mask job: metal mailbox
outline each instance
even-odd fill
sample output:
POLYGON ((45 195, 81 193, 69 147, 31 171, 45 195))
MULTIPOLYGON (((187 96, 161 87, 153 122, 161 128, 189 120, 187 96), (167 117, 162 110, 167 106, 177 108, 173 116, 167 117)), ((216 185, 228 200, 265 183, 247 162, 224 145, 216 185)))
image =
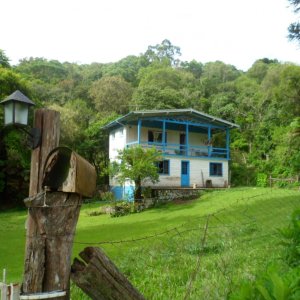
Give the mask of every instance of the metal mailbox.
POLYGON ((82 157, 67 147, 57 147, 51 151, 47 157, 44 168, 42 185, 48 189, 58 191, 73 193, 77 193, 85 197, 92 197, 96 189, 96 174, 95 167, 82 157))

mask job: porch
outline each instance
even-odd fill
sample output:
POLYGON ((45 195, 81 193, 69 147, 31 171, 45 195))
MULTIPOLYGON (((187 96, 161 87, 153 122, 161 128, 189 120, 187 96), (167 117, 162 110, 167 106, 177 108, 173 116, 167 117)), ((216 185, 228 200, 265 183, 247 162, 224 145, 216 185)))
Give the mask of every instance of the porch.
POLYGON ((145 148, 150 148, 154 147, 165 156, 172 156, 200 158, 216 158, 229 160, 230 156, 229 146, 230 144, 230 131, 228 127, 188 121, 162 118, 149 118, 145 119, 139 119, 127 126, 126 143, 126 147, 132 147, 139 145, 145 148))

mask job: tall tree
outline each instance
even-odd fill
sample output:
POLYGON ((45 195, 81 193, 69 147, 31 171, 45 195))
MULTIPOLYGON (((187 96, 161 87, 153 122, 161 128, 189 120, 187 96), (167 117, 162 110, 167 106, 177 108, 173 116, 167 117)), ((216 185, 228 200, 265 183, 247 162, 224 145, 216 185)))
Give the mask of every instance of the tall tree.
MULTIPOLYGON (((298 40, 296 41, 300 42, 300 24, 298 20, 297 22, 291 23, 288 28, 288 32, 289 32, 288 38, 291 40, 298 40)), ((295 14, 299 13, 300 9, 300 0, 288 0, 290 4, 294 7, 294 12, 295 14)))
POLYGON ((180 63, 178 57, 182 55, 181 54, 180 47, 172 45, 172 44, 168 39, 164 39, 161 43, 154 46, 148 46, 148 48, 144 55, 145 55, 147 59, 151 62, 160 61, 168 61, 172 66, 176 66, 180 63))

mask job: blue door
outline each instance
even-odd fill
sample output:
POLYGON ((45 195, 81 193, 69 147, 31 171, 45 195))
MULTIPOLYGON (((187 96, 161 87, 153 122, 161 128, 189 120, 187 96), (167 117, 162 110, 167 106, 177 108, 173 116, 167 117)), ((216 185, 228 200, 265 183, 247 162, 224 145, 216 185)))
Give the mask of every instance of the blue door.
POLYGON ((181 161, 181 186, 184 187, 189 187, 190 185, 190 169, 189 171, 190 166, 189 161, 181 161))

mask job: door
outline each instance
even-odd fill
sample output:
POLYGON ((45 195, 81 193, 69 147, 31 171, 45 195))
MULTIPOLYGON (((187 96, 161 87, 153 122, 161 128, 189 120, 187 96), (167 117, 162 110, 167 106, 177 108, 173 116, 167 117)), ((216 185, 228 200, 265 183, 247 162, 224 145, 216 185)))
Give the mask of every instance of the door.
POLYGON ((189 187, 190 185, 190 162, 188 161, 181 161, 181 186, 184 187, 189 187))
POLYGON ((180 149, 180 154, 182 155, 186 155, 186 134, 182 133, 181 132, 179 137, 180 149))

